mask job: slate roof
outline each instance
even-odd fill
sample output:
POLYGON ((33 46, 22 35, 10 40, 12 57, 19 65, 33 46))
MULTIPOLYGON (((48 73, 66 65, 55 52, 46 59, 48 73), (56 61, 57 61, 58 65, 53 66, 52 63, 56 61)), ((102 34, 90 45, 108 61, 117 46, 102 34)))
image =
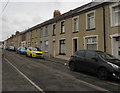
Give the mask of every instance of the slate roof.
POLYGON ((54 18, 48 20, 44 22, 30 28, 29 29, 22 32, 20 33, 25 33, 25 32, 34 30, 47 25, 50 24, 54 23, 58 21, 60 21, 66 18, 72 17, 79 14, 83 12, 89 11, 90 9, 94 9, 105 5, 113 2, 91 2, 87 4, 86 4, 75 9, 69 11, 61 15, 54 18))

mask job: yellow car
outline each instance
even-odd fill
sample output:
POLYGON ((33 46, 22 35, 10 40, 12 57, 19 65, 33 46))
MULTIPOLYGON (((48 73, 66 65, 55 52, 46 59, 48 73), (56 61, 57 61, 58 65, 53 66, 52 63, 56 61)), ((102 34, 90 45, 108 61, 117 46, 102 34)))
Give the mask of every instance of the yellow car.
POLYGON ((39 58, 44 58, 43 52, 39 50, 38 49, 33 47, 29 47, 26 52, 26 56, 39 58))

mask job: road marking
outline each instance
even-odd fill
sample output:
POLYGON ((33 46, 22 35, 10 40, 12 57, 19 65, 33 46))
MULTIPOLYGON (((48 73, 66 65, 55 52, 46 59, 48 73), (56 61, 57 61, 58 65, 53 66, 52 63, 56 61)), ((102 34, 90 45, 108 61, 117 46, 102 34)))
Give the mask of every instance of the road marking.
POLYGON ((26 81, 29 81, 37 90, 43 92, 41 93, 45 93, 42 88, 41 88, 37 85, 24 74, 19 70, 9 61, 5 58, 4 59, 16 70, 26 79, 28 80, 26 81))

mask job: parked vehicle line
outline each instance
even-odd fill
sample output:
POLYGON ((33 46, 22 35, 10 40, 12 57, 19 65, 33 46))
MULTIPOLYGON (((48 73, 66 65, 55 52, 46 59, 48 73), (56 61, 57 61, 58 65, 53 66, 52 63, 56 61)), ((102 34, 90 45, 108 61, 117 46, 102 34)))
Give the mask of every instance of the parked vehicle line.
MULTIPOLYGON (((77 79, 78 81, 79 82, 85 85, 90 87, 99 91, 105 91, 111 93, 112 93, 112 92, 108 90, 98 86, 92 84, 84 81, 82 80, 77 79)), ((57 71, 57 72, 62 74, 61 71, 57 71)), ((32 62, 34 62, 28 59, 25 59, 31 61, 32 62)), ((18 56, 18 57, 22 58, 19 56, 18 56)), ((13 52, 12 54, 14 55, 13 52)), ((73 78, 72 76, 71 78, 73 78)))

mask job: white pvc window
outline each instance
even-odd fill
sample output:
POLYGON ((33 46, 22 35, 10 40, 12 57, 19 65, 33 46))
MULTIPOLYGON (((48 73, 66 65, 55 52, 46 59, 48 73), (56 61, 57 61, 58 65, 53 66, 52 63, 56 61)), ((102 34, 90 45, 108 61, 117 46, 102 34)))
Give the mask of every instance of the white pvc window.
POLYGON ((48 51, 48 40, 46 40, 45 43, 45 51, 48 51))
POLYGON ((87 14, 87 29, 90 29, 95 28, 95 23, 94 12, 87 14))
POLYGON ((78 32, 78 18, 74 18, 73 20, 74 30, 73 32, 78 32))
POLYGON ((97 38, 95 37, 89 37, 85 39, 86 41, 86 49, 91 50, 97 50, 97 38))
POLYGON ((112 7, 112 14, 113 12, 112 16, 113 15, 112 17, 113 21, 112 19, 113 25, 117 26, 115 25, 120 25, 120 5, 118 6, 112 7))
POLYGON ((65 21, 62 21, 61 24, 61 33, 65 33, 65 21))

